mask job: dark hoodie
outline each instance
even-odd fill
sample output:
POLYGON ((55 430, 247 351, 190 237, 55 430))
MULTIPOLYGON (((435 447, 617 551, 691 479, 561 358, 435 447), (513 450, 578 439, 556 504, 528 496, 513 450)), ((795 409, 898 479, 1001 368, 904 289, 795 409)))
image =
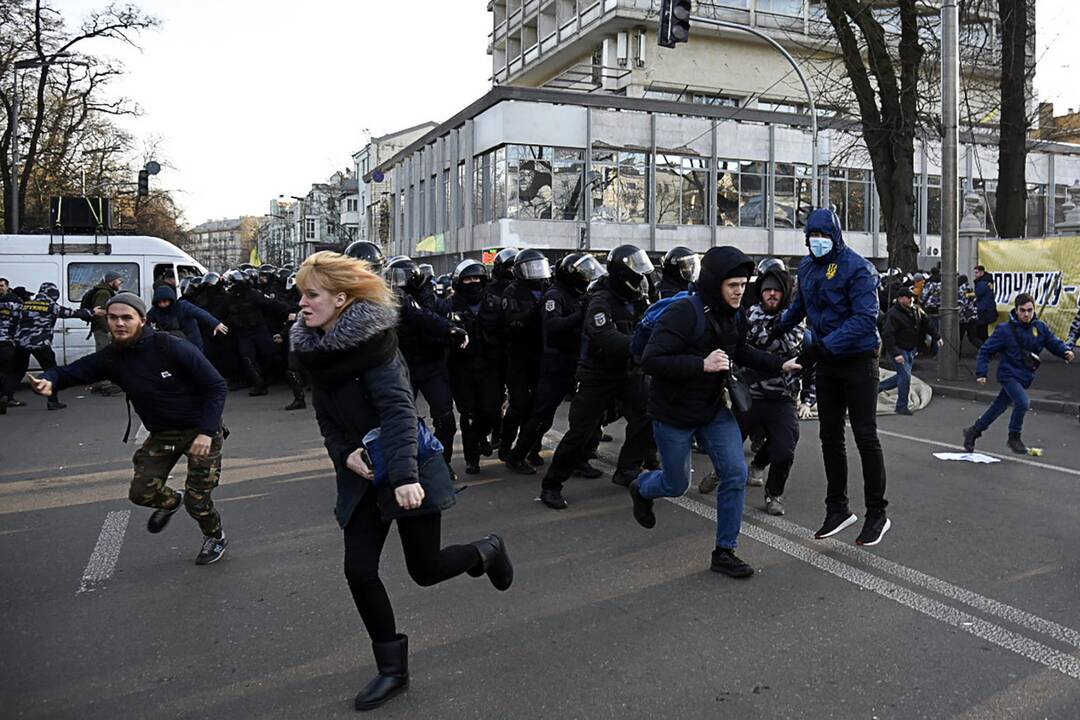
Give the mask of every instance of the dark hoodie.
POLYGON ((799 286, 790 306, 781 319, 781 327, 788 331, 805 318, 815 338, 815 356, 856 357, 876 355, 880 344, 877 322, 879 310, 878 290, 879 278, 876 269, 865 259, 845 245, 836 214, 829 209, 817 209, 809 216, 806 228, 807 237, 813 232, 823 232, 833 239, 833 250, 819 259, 809 255, 801 261, 798 270, 799 286))
POLYGON ((723 349, 736 365, 755 369, 766 375, 780 374, 783 361, 780 357, 754 349, 744 341, 748 327, 743 312, 728 305, 721 297, 721 284, 726 279, 734 277, 750 277, 754 267, 753 262, 735 247, 716 247, 705 253, 700 274, 695 286, 705 305, 705 332, 699 337, 694 337, 699 326, 697 306, 689 298, 677 301, 665 310, 651 334, 642 358, 642 364, 651 378, 648 402, 648 414, 652 419, 681 428, 699 427, 710 423, 724 404, 723 392, 730 379, 729 373, 705 373, 703 361, 714 349, 723 349))
POLYGON ((184 299, 177 300, 175 290, 169 284, 161 284, 153 292, 153 306, 147 311, 147 318, 158 330, 166 332, 179 331, 193 344, 202 351, 203 339, 199 327, 200 322, 210 331, 221 322, 207 311, 184 299), (165 309, 158 307, 156 303, 169 299, 172 303, 165 309))

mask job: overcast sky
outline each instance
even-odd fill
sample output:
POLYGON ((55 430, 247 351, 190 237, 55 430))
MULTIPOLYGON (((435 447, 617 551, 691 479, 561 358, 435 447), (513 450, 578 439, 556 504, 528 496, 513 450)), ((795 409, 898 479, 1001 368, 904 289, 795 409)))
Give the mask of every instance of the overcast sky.
MULTIPOLYGON (((160 135, 166 167, 152 182, 174 191, 190 225, 210 219, 267 213, 270 200, 279 195, 304 195, 312 184, 351 164, 351 154, 362 147, 368 135, 379 135, 428 120, 442 121, 490 89, 491 61, 485 49, 491 21, 486 0, 303 0, 141 0, 136 4, 162 20, 161 29, 143 34, 139 53, 109 42, 92 49, 124 61, 128 72, 112 89, 138 102, 144 113, 126 124, 139 138, 160 135)), ((1039 68, 1035 85, 1041 99, 1055 102, 1059 113, 1080 104, 1073 38, 1080 12, 1078 0, 1037 0, 1039 68)), ((53 0, 73 28, 87 11, 104 6, 107 0, 53 0)))

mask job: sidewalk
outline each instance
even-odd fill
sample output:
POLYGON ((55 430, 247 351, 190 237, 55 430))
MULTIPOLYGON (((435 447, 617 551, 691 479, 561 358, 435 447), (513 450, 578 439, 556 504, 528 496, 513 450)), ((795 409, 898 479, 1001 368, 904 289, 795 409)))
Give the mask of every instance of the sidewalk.
MULTIPOLYGON (((1044 351, 1041 366, 1029 391, 1032 409, 1075 415, 1080 404, 1080 363, 1067 364, 1062 360, 1044 351)), ((999 387, 995 381, 997 361, 991 361, 987 385, 980 385, 975 382, 975 350, 966 344, 959 366, 959 375, 957 379, 946 380, 939 377, 937 357, 921 357, 915 362, 914 375, 931 385, 935 393, 948 397, 979 401, 991 402, 998 395, 999 387)))

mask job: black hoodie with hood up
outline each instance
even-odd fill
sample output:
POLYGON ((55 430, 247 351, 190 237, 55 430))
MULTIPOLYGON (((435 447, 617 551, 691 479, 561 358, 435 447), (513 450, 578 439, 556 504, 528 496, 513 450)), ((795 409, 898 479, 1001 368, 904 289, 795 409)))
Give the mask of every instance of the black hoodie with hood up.
POLYGON ((703 426, 711 422, 724 403, 723 391, 729 381, 729 373, 705 373, 703 361, 714 349, 723 349, 737 366, 754 368, 768 375, 780 374, 783 361, 780 357, 753 348, 744 341, 748 328, 743 310, 730 307, 721 297, 721 284, 726 279, 739 276, 749 278, 754 268, 753 262, 737 248, 726 246, 711 249, 703 255, 701 272, 695 286, 705 305, 705 332, 699 337, 694 337, 699 326, 696 307, 690 299, 678 301, 665 310, 651 334, 641 362, 651 378, 647 412, 651 418, 670 425, 686 428, 703 426))

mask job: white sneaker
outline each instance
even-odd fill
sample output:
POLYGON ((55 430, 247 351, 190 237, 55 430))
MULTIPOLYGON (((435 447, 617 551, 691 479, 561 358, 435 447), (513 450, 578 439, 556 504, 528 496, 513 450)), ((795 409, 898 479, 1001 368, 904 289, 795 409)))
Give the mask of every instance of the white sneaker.
POLYGON ((765 468, 758 468, 751 464, 749 467, 749 471, 747 483, 748 486, 757 487, 763 487, 765 483, 765 468))

